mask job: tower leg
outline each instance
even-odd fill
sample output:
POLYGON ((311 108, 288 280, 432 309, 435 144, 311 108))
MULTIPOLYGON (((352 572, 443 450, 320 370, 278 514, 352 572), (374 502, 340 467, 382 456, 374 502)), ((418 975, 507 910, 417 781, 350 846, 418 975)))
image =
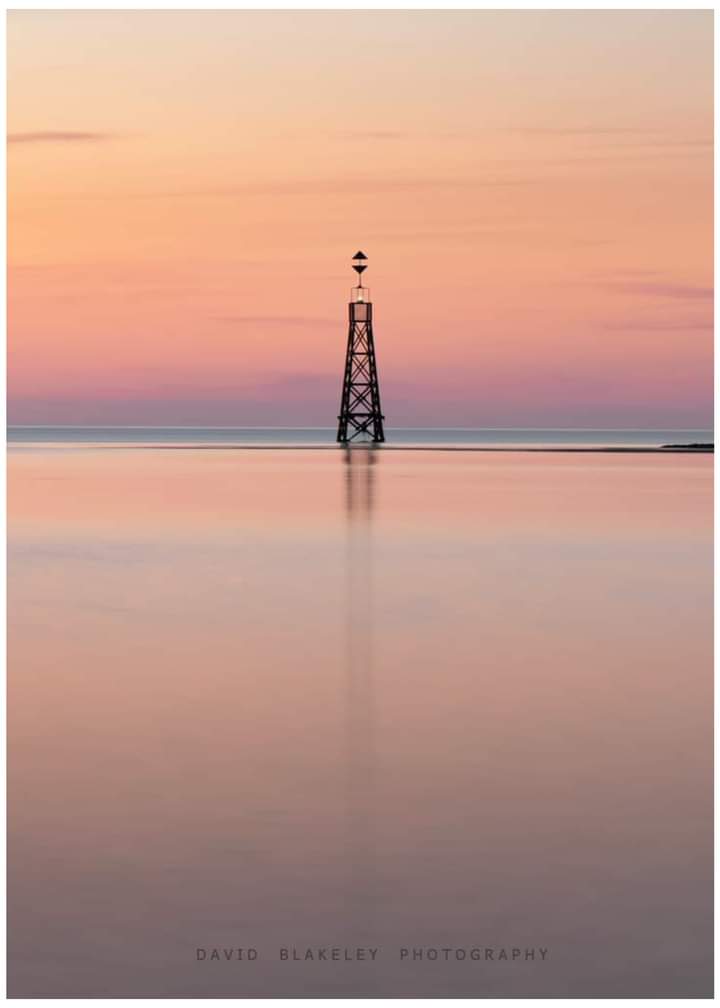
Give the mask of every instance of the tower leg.
POLYGON ((338 421, 337 442, 348 443, 358 440, 381 443, 385 440, 380 398, 372 325, 372 305, 366 302, 361 304, 350 303, 350 321, 340 411, 338 421))

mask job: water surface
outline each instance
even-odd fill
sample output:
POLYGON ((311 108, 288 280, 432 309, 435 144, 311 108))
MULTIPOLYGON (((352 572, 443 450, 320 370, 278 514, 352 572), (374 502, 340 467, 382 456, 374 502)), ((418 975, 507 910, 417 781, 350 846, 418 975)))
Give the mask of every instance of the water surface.
POLYGON ((41 443, 10 452, 10 834, 10 991, 11 995, 510 994, 707 995, 711 986, 711 460, 709 456, 506 454, 381 451, 182 451, 92 447, 66 452, 41 443), (377 949, 375 961, 285 961, 279 949, 377 949), (198 961, 198 949, 257 949, 256 961, 198 961), (400 949, 451 949, 446 959, 401 959, 400 949))

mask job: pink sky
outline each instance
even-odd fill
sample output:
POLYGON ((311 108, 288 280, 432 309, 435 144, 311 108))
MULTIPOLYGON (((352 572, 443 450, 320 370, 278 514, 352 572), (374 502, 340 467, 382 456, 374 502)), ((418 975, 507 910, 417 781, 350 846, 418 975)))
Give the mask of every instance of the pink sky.
POLYGON ((360 247, 369 255, 383 406, 390 426, 706 426, 712 419, 712 20, 709 12, 341 13, 343 12, 12 12, 9 22, 10 421, 15 423, 332 425, 338 410, 352 255, 360 247))

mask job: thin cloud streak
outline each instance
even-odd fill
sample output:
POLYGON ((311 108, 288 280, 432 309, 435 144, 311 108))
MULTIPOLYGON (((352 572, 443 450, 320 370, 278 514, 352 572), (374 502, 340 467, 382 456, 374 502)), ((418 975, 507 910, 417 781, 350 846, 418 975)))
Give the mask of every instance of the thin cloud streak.
POLYGON ((682 300, 712 300, 714 296, 713 287, 697 286, 685 284, 656 282, 620 282, 601 285, 607 290, 625 294, 682 300))
POLYGON ((682 137, 664 135, 662 130, 630 128, 580 127, 557 128, 543 127, 489 127, 476 132, 438 131, 434 132, 390 130, 345 131, 334 134, 339 139, 363 141, 391 141, 402 140, 415 141, 434 137, 439 140, 459 139, 464 141, 479 140, 481 136, 493 133, 542 138, 597 138, 601 149, 631 150, 636 148, 659 149, 670 148, 711 149, 715 146, 712 138, 682 137), (626 142, 610 143, 604 138, 617 138, 626 142))
POLYGON ((684 321, 650 320, 633 321, 614 323, 607 323, 602 326, 604 330, 621 332, 625 331, 640 332, 666 332, 701 331, 711 331, 715 328, 712 320, 688 320, 684 321))
POLYGON ((406 132, 390 130, 372 130, 370 131, 344 131, 336 134, 339 138, 357 140, 396 140, 406 138, 413 135, 406 132))
POLYGON ((657 135, 660 131, 656 130, 632 127, 611 127, 581 126, 579 127, 502 127, 490 128, 490 131, 496 132, 535 135, 562 136, 599 135, 657 135))
POLYGON ((333 326, 337 325, 337 320, 328 318, 304 316, 285 317, 281 316, 216 316, 211 320, 225 324, 240 324, 291 326, 299 326, 312 325, 333 326))
POLYGON ((536 185, 540 180, 536 178, 511 178, 492 177, 472 179, 429 178, 419 179, 343 178, 335 179, 313 179, 293 181, 250 182, 231 186, 202 189, 127 193, 106 193, 91 195, 79 192, 58 194, 47 199, 88 201, 205 198, 230 198, 246 195, 265 196, 316 197, 324 199, 333 195, 348 195, 354 197, 384 193, 421 191, 436 189, 458 190, 536 185))
POLYGON ((77 131, 38 131, 34 132, 22 132, 8 133, 7 144, 63 143, 83 143, 111 140, 113 135, 99 132, 77 131))

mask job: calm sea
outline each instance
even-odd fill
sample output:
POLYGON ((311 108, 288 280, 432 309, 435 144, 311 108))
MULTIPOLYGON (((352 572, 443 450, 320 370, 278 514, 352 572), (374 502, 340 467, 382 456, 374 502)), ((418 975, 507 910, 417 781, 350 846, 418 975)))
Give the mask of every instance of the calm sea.
MULTIPOLYGON (((447 447, 473 448, 486 447, 551 447, 555 446, 582 447, 656 447, 669 444, 706 443, 713 441, 713 431, 706 429, 586 429, 551 428, 389 428, 386 432, 388 446, 447 447)), ((9 442, 20 444, 54 443, 75 444, 235 445, 240 446, 332 446, 335 441, 335 429, 318 427, 293 428, 233 427, 159 427, 143 426, 127 427, 59 426, 10 426, 8 434, 9 442)))
MULTIPOLYGON (((332 431, 25 430, 9 453, 9 809, 8 814, 9 990, 12 997, 305 995, 706 996, 712 988, 712 456, 706 454, 269 450, 273 443, 331 442, 332 431), (208 451, 202 445, 243 441, 254 450, 208 451), (237 949, 255 949, 256 959, 237 959, 237 949)), ((707 431, 390 432, 418 443, 639 443, 709 440, 707 431)))

